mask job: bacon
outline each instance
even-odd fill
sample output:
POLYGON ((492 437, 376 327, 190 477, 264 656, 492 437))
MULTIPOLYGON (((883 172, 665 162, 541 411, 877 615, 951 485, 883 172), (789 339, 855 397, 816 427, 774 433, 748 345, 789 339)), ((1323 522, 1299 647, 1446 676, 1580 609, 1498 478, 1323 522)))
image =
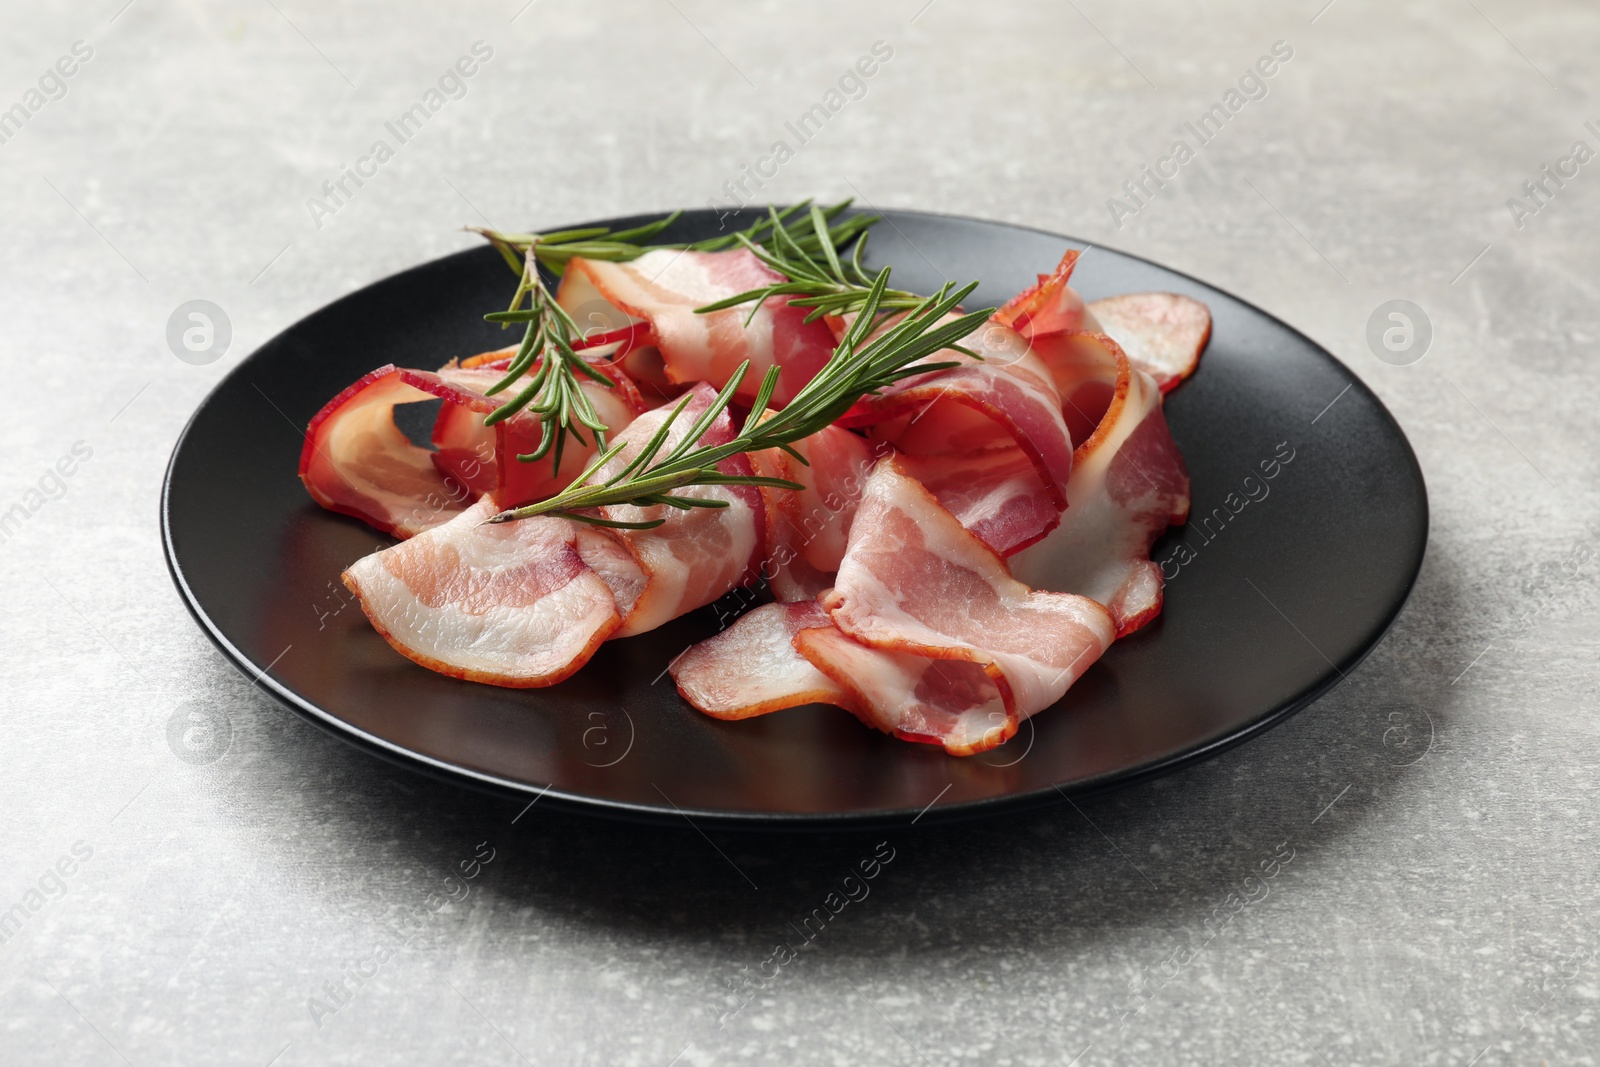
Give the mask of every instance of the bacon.
MULTIPOLYGON (((300 458, 299 475, 313 499, 330 510, 360 518, 379 529, 404 539, 448 521, 461 513, 471 498, 468 490, 435 467, 431 452, 412 444, 393 421, 394 405, 443 397, 449 406, 463 402, 460 391, 431 372, 400 369, 388 364, 360 378, 325 405, 309 424, 300 458)), ((492 450, 474 457, 481 466, 493 461, 492 450)))
POLYGON ((1105 332, 1121 345, 1134 365, 1149 374, 1165 394, 1194 372, 1211 332, 1210 311, 1203 303, 1179 294, 1153 292, 1121 295, 1086 304, 1068 282, 1081 253, 1069 249, 1052 275, 1038 275, 1038 282, 1004 304, 994 318, 1013 327, 1027 339, 1051 369, 1064 396, 1070 395, 1072 384, 1082 380, 1075 337, 1085 332, 1105 332))
POLYGON ((780 602, 811 600, 833 584, 832 577, 844 555, 850 524, 876 456, 872 447, 862 436, 832 425, 791 445, 808 461, 802 464, 784 450, 775 448, 749 454, 753 468, 762 476, 793 481, 806 486, 802 490, 762 487, 766 521, 765 563, 762 575, 780 602))
POLYGON ((899 456, 901 467, 929 490, 958 521, 1001 555, 1013 553, 1042 538, 1061 521, 1061 509, 1038 475, 1036 466, 1021 448, 1003 448, 978 451, 967 455, 899 456))
POLYGON ((713 717, 728 720, 743 719, 809 703, 825 703, 854 708, 849 693, 798 653, 793 642, 800 631, 819 627, 833 633, 833 625, 822 606, 814 599, 800 602, 764 604, 741 616, 730 628, 694 646, 673 661, 669 669, 683 696, 695 707, 713 717))
MULTIPOLYGON (((727 506, 682 510, 663 505, 641 508, 623 504, 600 509, 600 516, 608 521, 634 523, 665 519, 662 526, 646 530, 618 530, 617 535, 643 575, 642 585, 629 608, 618 637, 644 632, 711 601, 754 578, 759 561, 765 522, 761 492, 749 485, 693 486, 679 494, 726 502, 727 506)), ((602 481, 626 466, 678 407, 683 404, 660 451, 664 456, 677 446, 716 397, 716 390, 700 382, 679 399, 639 416, 616 440, 627 446, 595 474, 594 481, 602 481)), ((731 417, 725 408, 703 433, 698 443, 711 448, 735 437, 731 417)), ((754 475, 748 456, 737 453, 717 465, 724 475, 754 475)))
POLYGON ((1121 345, 1132 362, 1155 380, 1163 394, 1169 392, 1194 372, 1211 333, 1211 315, 1206 305, 1189 297, 1174 293, 1149 292, 1123 295, 1095 301, 1087 305, 1087 311, 1099 324, 1097 328, 1109 335, 1121 345))
POLYGON ((494 526, 483 521, 497 510, 487 496, 449 521, 356 562, 341 576, 378 632, 402 655, 431 670, 462 679, 515 688, 548 686, 571 676, 623 622, 611 589, 582 559, 576 547, 579 525, 569 520, 546 517, 494 526))
POLYGON ((1024 290, 1005 303, 993 317, 1029 338, 1049 336, 1079 330, 1096 328, 1092 316, 1086 314, 1086 306, 1081 297, 1068 283, 1081 254, 1078 250, 1067 250, 1053 273, 1036 275, 1036 284, 1024 290))
POLYGON ((1007 717, 1000 687, 975 663, 872 648, 839 631, 820 602, 814 601, 764 604, 743 615, 727 630, 690 648, 669 667, 682 696, 703 713, 725 720, 745 719, 811 703, 831 704, 849 711, 867 725, 905 740, 939 745, 956 755, 974 754, 1003 742, 1007 717))
POLYGON ((990 548, 1003 555, 1014 553, 1045 536, 1058 522, 1072 465, 1072 444, 1059 393, 1044 362, 1030 350, 1024 338, 1004 323, 992 320, 960 342, 982 359, 949 349, 929 359, 957 364, 953 367, 907 378, 856 405, 839 424, 865 427, 873 438, 889 442, 908 458, 919 476, 927 476, 936 494, 990 548), (1022 472, 1027 464, 1034 470, 1031 480, 1022 472))
MULTIPOLYGON (((563 489, 584 470, 596 452, 596 441, 588 429, 580 429, 581 440, 569 435, 558 470, 549 455, 536 462, 520 462, 515 456, 535 451, 543 431, 537 419, 523 412, 492 427, 483 427, 483 418, 516 392, 517 384, 491 398, 485 392, 503 377, 503 369, 484 365, 476 367, 442 368, 439 376, 462 390, 464 403, 442 406, 433 431, 434 463, 445 473, 469 485, 476 493, 491 492, 502 509, 539 501, 563 489), (482 472, 474 483, 459 469, 463 459, 471 471, 473 458, 488 450, 496 457, 492 468, 482 472)), ((591 380, 581 380, 579 385, 613 438, 626 428, 645 406, 629 379, 602 364, 596 367, 612 384, 607 386, 591 380)))
POLYGON ((814 602, 763 606, 741 618, 729 630, 687 652, 672 669, 681 692, 692 704, 720 718, 742 718, 808 702, 837 703, 867 724, 907 740, 937 744, 953 755, 968 755, 996 747, 1014 734, 1021 720, 1056 702, 1113 640, 1113 626, 1105 608, 1080 596, 1032 591, 1010 578, 1003 560, 966 529, 892 457, 875 466, 854 519, 836 587, 814 602))
POLYGON ((976 663, 1000 686, 1009 714, 1007 737, 1021 719, 1055 702, 1111 642, 1114 632, 1106 609, 1090 600, 1073 594, 1034 591, 1012 577, 1003 559, 962 526, 934 497, 890 459, 876 467, 854 521, 851 545, 840 568, 835 589, 821 599, 838 629, 870 646, 976 663))
MULTIPOLYGON (((557 472, 548 459, 524 464, 514 457, 535 450, 542 430, 536 418, 524 411, 492 427, 483 426, 483 417, 504 402, 485 393, 504 373, 484 357, 509 358, 509 350, 474 358, 470 367, 451 364, 433 372, 385 366, 363 377, 328 403, 311 421, 302 451, 299 474, 313 498, 329 509, 354 516, 402 539, 451 520, 478 496, 490 492, 502 509, 541 500, 566 486, 585 467, 595 452, 595 440, 584 430, 584 444, 570 439, 557 472), (443 400, 431 436, 434 452, 412 444, 393 422, 395 405, 438 398, 443 400)), ((624 429, 644 405, 627 378, 602 368, 612 386, 585 380, 580 386, 614 433, 624 429)))
POLYGON ((942 746, 950 755, 972 755, 997 747, 1015 733, 1019 719, 1008 710, 1001 687, 980 665, 966 660, 933 658, 871 647, 832 627, 801 629, 791 640, 800 655, 820 668, 819 673, 840 685, 845 698, 826 700, 850 710, 867 725, 904 740, 942 746))
MULTIPOLYGON (((657 528, 638 530, 602 528, 555 516, 538 516, 499 525, 484 522, 500 508, 489 494, 448 522, 357 562, 344 575, 376 629, 400 652, 423 666, 456 677, 516 688, 555 684, 583 665, 603 640, 642 632, 712 601, 750 577, 763 521, 761 495, 751 486, 694 486, 696 497, 726 500, 728 507, 682 510, 663 505, 646 508, 619 505, 599 509, 599 517, 614 522, 665 521, 657 528)), ((629 461, 677 407, 677 403, 647 412, 617 436, 624 449, 594 476, 601 480, 629 461)), ((717 394, 703 384, 692 389, 665 440, 665 452, 680 443, 717 394)), ((700 437, 700 445, 713 446, 733 438, 732 420, 724 409, 700 437)), ((735 455, 718 466, 725 475, 751 474, 746 456, 735 455)))
POLYGON ((1115 619, 1117 636, 1126 636, 1158 615, 1162 605, 1162 579, 1159 566, 1148 558, 1151 546, 1168 525, 1186 521, 1190 503, 1188 474, 1163 415, 1161 394, 1152 377, 1132 365, 1118 345, 1105 334, 1078 334, 1083 351, 1098 350, 1103 360, 1115 368, 1115 391, 1093 434, 1078 447, 1068 491, 1069 505, 1061 524, 1042 541, 1011 559, 1015 576, 1035 586, 1080 594, 1105 605, 1115 619))
POLYGON ((721 252, 655 250, 625 264, 572 258, 557 294, 558 303, 576 316, 597 314, 613 325, 620 319, 649 322, 662 362, 661 373, 668 382, 680 385, 702 381, 725 384, 742 361, 751 360, 751 370, 742 382, 738 396, 747 401, 753 398, 768 367, 780 367, 780 378, 772 401, 781 408, 815 375, 832 353, 835 340, 823 322, 804 323, 807 309, 794 307, 783 298, 765 301, 745 325, 752 308, 744 305, 700 316, 695 309, 745 291, 782 283, 785 279, 760 262, 747 248, 721 252))

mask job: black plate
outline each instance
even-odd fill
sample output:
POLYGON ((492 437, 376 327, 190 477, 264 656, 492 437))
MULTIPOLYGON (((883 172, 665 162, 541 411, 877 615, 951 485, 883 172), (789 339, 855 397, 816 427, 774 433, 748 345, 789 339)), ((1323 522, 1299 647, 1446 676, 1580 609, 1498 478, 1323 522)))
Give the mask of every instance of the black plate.
MULTIPOLYGON (((1397 615, 1421 566, 1428 525, 1422 473, 1401 430, 1376 397, 1337 360, 1297 331, 1218 289, 1135 257, 1095 247, 1073 277, 1086 299, 1147 289, 1188 293, 1210 305, 1215 333, 1196 376, 1167 398, 1167 417, 1193 477, 1194 517, 1155 546, 1172 578, 1160 620, 1112 648, 1055 707, 1032 719, 1007 746, 964 760, 870 731, 835 707, 803 707, 736 724, 711 720, 683 703, 663 671, 672 656, 720 627, 716 605, 642 636, 607 643, 576 677, 552 689, 511 691, 444 678, 402 659, 372 630, 337 578, 353 560, 390 542, 359 523, 316 507, 295 477, 305 423, 334 394, 377 364, 428 367, 505 343, 479 316, 504 302, 510 275, 487 247, 429 262, 347 296, 291 327, 242 362, 204 402, 176 443, 162 498, 165 549, 176 583, 202 627, 241 668, 301 714, 376 753, 452 777, 609 814, 759 825, 797 825, 961 816, 1056 800, 1163 773, 1240 743, 1310 703, 1365 657, 1397 615), (1260 466, 1293 452, 1267 481, 1260 466), (1176 566, 1181 541, 1193 554, 1176 566)), ((972 306, 1005 301, 1079 242, 1053 234, 976 220, 896 210, 874 229, 867 261, 893 264, 898 287, 929 292, 944 280, 984 279, 972 306)), ((664 239, 694 239, 718 232, 715 214, 691 211, 664 239)))

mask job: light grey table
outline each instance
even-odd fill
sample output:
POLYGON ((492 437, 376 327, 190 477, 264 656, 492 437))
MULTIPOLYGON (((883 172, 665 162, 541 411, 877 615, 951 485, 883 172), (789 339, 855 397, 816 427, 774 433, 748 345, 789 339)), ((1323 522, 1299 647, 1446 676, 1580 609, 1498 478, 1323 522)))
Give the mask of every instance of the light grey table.
POLYGON ((713 4, 708 0, 410 5, 96 0, 9 7, 3 17, 0 164, 4 222, 3 570, 0 923, 0 1062, 66 1064, 554 1063, 1417 1064, 1593 1063, 1600 1045, 1597 656, 1597 208, 1600 140, 1593 5, 1500 0, 1078 3, 713 4), (1411 436, 1430 484, 1433 531, 1419 587, 1392 634, 1347 684, 1269 735, 1201 767, 1080 805, 935 832, 781 840, 616 826, 470 794, 395 770, 312 728, 258 692, 204 640, 171 587, 157 538, 157 491, 175 434, 218 378, 279 329, 356 286, 472 242, 460 224, 536 225, 729 199, 725 181, 762 200, 836 196, 1029 223, 1153 257, 1271 309, 1327 345, 1380 393, 1411 436), (807 950, 761 987, 744 976, 885 836, 895 859, 807 950), (168 317, 195 298, 218 304, 232 328, 225 353, 200 366, 175 358, 168 317), (1372 313, 1395 298, 1418 304, 1432 330, 1427 351, 1368 346, 1372 313), (1216 104, 1227 118, 1164 185, 1128 200, 1123 190, 1216 104), (890 56, 860 81, 840 78, 878 43, 890 56), (1228 99, 1275 41, 1286 59, 1228 99), (788 127, 820 102, 828 119, 802 140, 788 127), (403 143, 386 126, 408 112, 426 119, 403 143), (347 166, 368 176, 328 198, 347 166))

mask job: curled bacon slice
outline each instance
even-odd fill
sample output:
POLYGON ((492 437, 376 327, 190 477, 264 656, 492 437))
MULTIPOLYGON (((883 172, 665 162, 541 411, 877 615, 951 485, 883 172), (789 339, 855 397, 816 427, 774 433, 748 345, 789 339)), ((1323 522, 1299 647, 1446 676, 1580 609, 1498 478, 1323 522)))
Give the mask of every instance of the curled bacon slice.
POLYGON ((1014 557, 1010 563, 1017 578, 1038 586, 1081 594, 1108 607, 1120 638, 1151 621, 1162 609, 1162 579, 1159 566, 1148 557, 1151 546, 1168 525, 1186 521, 1190 503, 1188 473, 1164 417, 1161 394, 1152 377, 1133 366, 1117 344, 1106 335, 1083 333, 1075 336, 1083 352, 1095 350, 1114 371, 1114 394, 1093 434, 1078 447, 1068 491, 1069 505, 1061 524, 1042 541, 1014 557))
POLYGON ((581 558, 577 546, 578 524, 554 517, 497 525, 483 523, 496 509, 487 496, 449 521, 356 562, 341 576, 378 632, 402 655, 432 670, 458 678, 507 687, 535 687, 556 684, 580 668, 622 621, 611 589, 581 558))
POLYGON ((1121 295, 1086 304, 1068 282, 1081 254, 1069 249, 1051 275, 1038 275, 1038 282, 1004 304, 995 317, 1020 332, 1036 349, 1054 374, 1064 396, 1070 395, 1073 384, 1081 381, 1081 358, 1074 337, 1086 331, 1107 333, 1122 347, 1134 365, 1149 374, 1165 394, 1194 372, 1211 332, 1211 318, 1205 304, 1180 294, 1153 292, 1121 295))
POLYGON ((870 726, 907 741, 939 745, 952 755, 965 756, 993 749, 1014 734, 1019 720, 1007 707, 1002 687, 976 663, 957 659, 935 658, 869 646, 831 627, 802 629, 791 639, 797 651, 824 675, 838 681, 847 697, 828 701, 844 707, 870 726))
POLYGON ((690 648, 673 662, 669 669, 683 696, 704 713, 725 720, 743 719, 809 703, 825 703, 853 707, 849 693, 799 654, 792 643, 799 631, 821 627, 833 633, 833 626, 825 610, 814 599, 802 602, 765 604, 741 616, 730 628, 690 648))
MULTIPOLYGON (((749 578, 763 520, 761 495, 750 486, 699 486, 695 495, 726 500, 728 507, 681 510, 667 506, 601 508, 601 518, 623 523, 664 519, 661 526, 643 530, 601 528, 550 515, 499 524, 484 523, 499 507, 488 495, 450 521, 356 562, 344 576, 372 623, 396 649, 419 664, 452 676, 504 686, 527 687, 554 684, 582 666, 603 640, 642 632, 713 600, 749 578)), ((613 463, 627 463, 676 408, 676 403, 642 415, 616 438, 625 446, 613 463)), ((703 384, 690 391, 663 447, 670 452, 716 396, 703 384)), ((725 409, 699 439, 702 446, 723 443, 734 433, 725 409)), ((726 474, 750 474, 745 456, 734 456, 719 467, 726 474)), ((602 467, 595 477, 604 478, 612 468, 602 467)))
POLYGON ((876 456, 873 447, 860 435, 833 425, 791 445, 807 460, 804 464, 779 448, 752 453, 750 459, 757 473, 803 484, 803 490, 763 487, 766 527, 765 564, 762 573, 778 601, 809 601, 830 586, 845 552, 850 524, 876 456))
POLYGON ((1009 576, 1005 564, 891 458, 877 463, 853 522, 836 588, 812 603, 769 605, 749 613, 723 634, 697 646, 672 669, 681 691, 695 705, 721 718, 746 717, 812 701, 843 705, 869 725, 908 740, 937 744, 956 756, 985 751, 1013 736, 1021 720, 1054 703, 1114 639, 1112 623, 1104 607, 1082 597, 1029 590, 1009 576), (830 689, 800 663, 800 657, 833 685, 830 689), (745 663, 759 663, 760 678, 747 676, 745 663))
POLYGON ((1066 502, 1065 488, 1072 468, 1072 445, 1060 394, 1045 363, 1030 349, 1025 339, 1004 323, 992 320, 960 342, 981 359, 953 350, 938 353, 929 361, 954 362, 953 367, 908 378, 861 402, 839 424, 866 427, 870 437, 892 443, 930 483, 929 487, 990 549, 1007 556, 1042 538, 1054 527, 1066 502), (1034 473, 1031 479, 1021 472, 1030 464, 1034 473))
MULTIPOLYGON (((475 366, 445 367, 438 372, 441 378, 460 388, 460 402, 441 406, 431 437, 436 449, 432 460, 443 473, 469 486, 477 494, 489 491, 502 509, 542 500, 563 489, 584 470, 597 451, 597 442, 587 429, 580 430, 582 440, 569 436, 558 469, 549 455, 537 461, 521 462, 515 457, 535 451, 543 433, 538 420, 524 412, 491 427, 483 426, 483 418, 513 394, 517 385, 491 398, 486 392, 503 377, 503 370, 487 363, 475 366), (486 452, 495 458, 491 466, 474 461, 486 452)), ((597 368, 612 384, 608 386, 585 379, 579 386, 613 437, 625 429, 645 407, 631 381, 601 364, 597 368)))
POLYGON ((1004 561, 958 522, 930 493, 889 459, 877 465, 854 521, 851 545, 840 568, 835 589, 821 598, 838 629, 870 646, 976 663, 999 685, 1009 713, 1005 736, 1010 737, 1020 719, 1054 703, 1111 642, 1115 633, 1106 609, 1083 596, 1032 590, 1012 577, 1004 561))
MULTIPOLYGON (((538 421, 524 411, 489 428, 482 419, 503 401, 485 393, 502 375, 491 362, 471 367, 449 365, 434 372, 384 366, 364 376, 329 402, 309 423, 298 471, 311 496, 326 508, 359 518, 402 539, 450 520, 481 494, 490 492, 502 508, 541 500, 567 485, 595 454, 595 441, 585 432, 583 442, 570 441, 558 472, 547 459, 526 464, 514 457, 534 451, 542 434, 538 421), (395 405, 438 398, 443 400, 432 433, 433 451, 412 444, 394 422, 395 405)), ((600 416, 615 432, 624 429, 644 406, 637 392, 623 376, 602 370, 613 381, 610 387, 589 380, 581 384, 600 416)))
POLYGON ((1155 380, 1163 394, 1169 392, 1194 372, 1211 333, 1211 315, 1205 304, 1181 294, 1149 292, 1123 295, 1095 301, 1087 305, 1088 312, 1098 324, 1098 329, 1109 335, 1121 345, 1131 361, 1155 380))
POLYGON ((1078 250, 1067 250, 1053 273, 1036 275, 1036 284, 1024 290, 1005 303, 995 315, 995 319, 1015 329, 1028 338, 1045 337, 1072 331, 1096 328, 1092 316, 1086 314, 1086 306, 1080 295, 1068 284, 1081 254, 1078 250))
POLYGON ((833 334, 821 322, 805 323, 806 309, 793 307, 781 298, 765 301, 752 317, 748 305, 699 316, 695 309, 745 291, 780 283, 786 280, 759 261, 747 248, 721 252, 654 250, 630 262, 619 263, 572 258, 558 290, 557 301, 583 325, 594 315, 613 326, 648 320, 662 359, 661 374, 674 385, 708 381, 721 386, 747 358, 753 366, 741 385, 740 399, 752 400, 768 367, 780 367, 780 379, 772 401, 781 408, 815 375, 834 350, 833 334))
MULTIPOLYGON (((313 499, 326 508, 364 520, 379 529, 404 539, 448 521, 461 513, 471 499, 470 491, 436 467, 430 452, 411 443, 393 420, 394 405, 443 397, 447 407, 468 403, 463 391, 431 372, 401 369, 388 364, 360 378, 325 405, 309 424, 300 458, 299 475, 313 499)), ((456 458, 464 472, 469 460, 483 470, 495 461, 492 447, 456 458)))

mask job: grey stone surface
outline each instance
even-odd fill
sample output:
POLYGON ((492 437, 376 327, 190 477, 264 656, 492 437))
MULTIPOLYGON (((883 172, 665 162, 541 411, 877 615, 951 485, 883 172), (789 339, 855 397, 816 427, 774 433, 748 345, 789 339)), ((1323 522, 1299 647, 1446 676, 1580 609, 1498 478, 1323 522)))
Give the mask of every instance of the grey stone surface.
POLYGON ((4 218, 0 509, 42 502, 0 545, 4 741, 0 753, 0 911, 21 902, 27 918, 0 946, 0 1061, 9 1064, 727 1063, 1260 1064, 1594 1064, 1600 1043, 1596 570, 1596 302, 1598 162, 1587 164, 1519 227, 1506 200, 1579 141, 1600 148, 1591 3, 1319 1, 812 4, 542 0, 444 4, 97 1, 6 7, 0 109, 17 102, 80 39, 94 54, 0 149, 4 218), (1331 348, 1379 392, 1411 435, 1431 487, 1433 531, 1419 588, 1391 636, 1347 683, 1285 726, 1204 766, 1082 805, 938 831, 771 839, 608 825, 474 795, 392 769, 313 729, 254 690, 199 634, 171 588, 157 539, 156 494, 175 434, 218 377, 274 332, 356 286, 469 243, 462 222, 540 225, 705 202, 743 173, 879 39, 894 56, 761 190, 761 197, 838 196, 1029 223, 1151 256, 1268 307, 1331 348), (1151 201, 1117 221, 1106 202, 1281 39, 1294 56, 1151 201), (895 860, 811 947, 719 1027, 726 989, 886 836, 895 860), (481 39, 493 57, 347 204, 318 224, 306 204, 481 39), (1365 342, 1369 315, 1391 299, 1414 300, 1432 320, 1431 350, 1407 366, 1378 359, 1365 342), (192 299, 215 301, 231 320, 231 347, 203 366, 176 359, 165 340, 169 315, 192 299), (78 441, 92 453, 47 501, 28 496, 78 441), (458 901, 427 910, 452 868, 491 850, 458 901))

